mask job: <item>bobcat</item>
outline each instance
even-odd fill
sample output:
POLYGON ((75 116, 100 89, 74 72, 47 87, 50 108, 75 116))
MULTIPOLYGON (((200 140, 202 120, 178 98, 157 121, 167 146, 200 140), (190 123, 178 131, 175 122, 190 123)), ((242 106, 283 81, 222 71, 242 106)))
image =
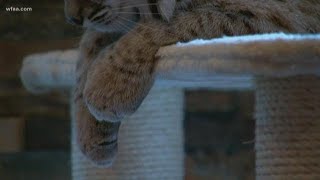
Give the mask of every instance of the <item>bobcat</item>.
POLYGON ((158 59, 155 55, 160 47, 176 43, 189 41, 195 38, 201 38, 206 39, 219 37, 223 35, 231 36, 249 34, 278 32, 303 33, 320 33, 320 0, 314 0, 65 0, 65 9, 67 20, 73 24, 85 27, 86 31, 80 44, 81 59, 77 66, 77 86, 74 93, 75 118, 77 119, 78 140, 81 151, 97 164, 106 166, 111 165, 117 150, 117 135, 121 119, 135 112, 154 83, 154 70, 158 59), (118 32, 122 35, 117 41, 110 45, 110 32, 118 32))

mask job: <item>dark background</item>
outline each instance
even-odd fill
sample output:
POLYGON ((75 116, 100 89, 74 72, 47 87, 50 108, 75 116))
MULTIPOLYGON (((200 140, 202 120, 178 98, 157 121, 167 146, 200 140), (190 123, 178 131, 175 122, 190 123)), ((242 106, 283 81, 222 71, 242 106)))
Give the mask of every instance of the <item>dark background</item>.
MULTIPOLYGON (((81 35, 82 30, 69 25, 64 21, 63 0, 0 0, 0 179, 7 180, 25 179, 36 180, 52 180, 57 179, 61 180, 70 179, 70 124, 68 98, 67 93, 59 92, 36 96, 29 93, 22 87, 18 74, 24 55, 58 49, 66 49, 76 47, 81 35), (6 12, 5 7, 31 7, 33 12, 6 12)), ((253 110, 253 92, 194 90, 185 92, 186 103, 185 124, 186 180, 212 180, 216 179, 245 180, 254 179, 254 160, 253 145, 254 123, 252 114, 253 110)))

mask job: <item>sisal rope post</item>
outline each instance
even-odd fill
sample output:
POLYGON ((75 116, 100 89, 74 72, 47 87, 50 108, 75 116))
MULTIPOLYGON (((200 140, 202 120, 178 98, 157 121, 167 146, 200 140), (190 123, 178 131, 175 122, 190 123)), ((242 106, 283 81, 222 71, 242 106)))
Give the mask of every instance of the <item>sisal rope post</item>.
POLYGON ((118 142, 118 154, 113 166, 107 169, 96 167, 81 153, 76 142, 75 121, 72 117, 72 150, 71 154, 72 158, 72 178, 75 180, 157 180, 161 179, 170 180, 182 180, 184 176, 184 163, 183 120, 183 98, 184 100, 183 90, 178 88, 153 88, 140 107, 137 112, 127 119, 124 120, 120 128, 118 142))
POLYGON ((283 180, 292 179, 301 179, 305 180, 314 179, 320 179, 320 78, 315 76, 299 76, 284 78, 256 78, 256 142, 255 146, 256 154, 256 179, 259 180, 279 179, 283 180))

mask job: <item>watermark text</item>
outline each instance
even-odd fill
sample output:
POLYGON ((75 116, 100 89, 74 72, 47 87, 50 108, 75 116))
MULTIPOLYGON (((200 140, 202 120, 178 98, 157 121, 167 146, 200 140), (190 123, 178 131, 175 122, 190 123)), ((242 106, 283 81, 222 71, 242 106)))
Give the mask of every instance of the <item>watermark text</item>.
POLYGON ((7 12, 31 12, 32 10, 32 8, 30 7, 16 7, 10 6, 12 7, 7 7, 5 8, 7 12))

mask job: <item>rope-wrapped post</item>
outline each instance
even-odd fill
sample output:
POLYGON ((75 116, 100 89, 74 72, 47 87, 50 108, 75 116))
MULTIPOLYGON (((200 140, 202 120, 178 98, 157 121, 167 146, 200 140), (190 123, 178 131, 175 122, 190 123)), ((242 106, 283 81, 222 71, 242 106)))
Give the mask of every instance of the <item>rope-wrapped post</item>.
MULTIPOLYGON (((108 169, 98 168, 89 161, 80 151, 76 143, 75 126, 73 123, 72 127, 72 176, 74 180, 130 180, 134 179, 139 180, 143 179, 150 180, 168 179, 177 180, 183 180, 184 174, 183 123, 183 93, 182 89, 176 88, 153 88, 136 113, 127 119, 125 119, 120 128, 118 141, 119 147, 118 155, 113 165, 108 169)), ((71 122, 76 123, 75 118, 71 122)))
POLYGON ((320 77, 312 76, 295 76, 297 77, 279 78, 256 78, 256 142, 255 146, 256 154, 256 179, 305 179, 320 179, 320 77))

